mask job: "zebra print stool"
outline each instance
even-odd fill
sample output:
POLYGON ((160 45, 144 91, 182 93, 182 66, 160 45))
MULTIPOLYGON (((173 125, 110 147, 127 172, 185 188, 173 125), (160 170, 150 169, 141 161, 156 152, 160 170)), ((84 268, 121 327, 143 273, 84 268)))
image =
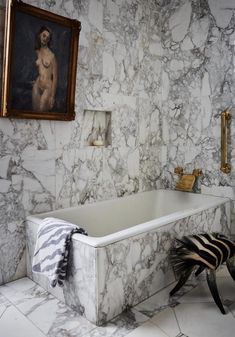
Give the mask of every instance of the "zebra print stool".
POLYGON ((217 233, 204 233, 202 234, 185 236, 181 239, 176 239, 176 246, 171 249, 170 254, 170 261, 176 276, 179 280, 175 287, 171 290, 170 295, 171 296, 177 292, 185 283, 193 271, 196 269, 195 275, 197 276, 204 270, 206 269, 207 281, 212 297, 222 313, 222 314, 226 314, 218 292, 216 281, 216 276, 215 271, 222 263, 226 262, 227 267, 231 276, 235 281, 235 267, 232 263, 232 258, 235 254, 235 243, 230 240, 224 235, 217 233))

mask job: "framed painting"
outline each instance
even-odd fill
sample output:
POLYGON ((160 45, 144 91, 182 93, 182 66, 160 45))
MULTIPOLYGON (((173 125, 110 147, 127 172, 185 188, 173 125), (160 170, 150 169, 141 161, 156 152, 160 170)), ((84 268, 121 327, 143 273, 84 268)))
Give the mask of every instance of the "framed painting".
POLYGON ((79 21, 63 17, 16 0, 9 0, 7 4, 6 15, 2 85, 1 117, 58 120, 68 121, 75 119, 75 99, 76 79, 79 36, 81 25, 79 21))

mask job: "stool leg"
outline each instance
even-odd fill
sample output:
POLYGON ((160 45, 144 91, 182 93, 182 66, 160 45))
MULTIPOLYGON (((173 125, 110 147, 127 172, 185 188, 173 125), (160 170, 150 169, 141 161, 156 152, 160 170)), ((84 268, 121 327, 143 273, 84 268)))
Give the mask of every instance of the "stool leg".
POLYGON ((171 290, 170 295, 171 296, 172 296, 185 284, 189 277, 193 269, 194 268, 191 268, 183 274, 181 276, 178 282, 175 287, 171 290))
POLYGON ((235 266, 233 262, 233 258, 226 261, 227 268, 230 274, 234 281, 235 281, 235 266))
POLYGON ((197 276, 203 272, 205 268, 206 267, 199 266, 199 267, 195 273, 195 276, 197 276))
POLYGON ((224 309, 223 305, 220 298, 217 286, 216 281, 215 271, 207 269, 207 282, 212 296, 215 302, 219 308, 222 314, 226 314, 225 310, 224 309))

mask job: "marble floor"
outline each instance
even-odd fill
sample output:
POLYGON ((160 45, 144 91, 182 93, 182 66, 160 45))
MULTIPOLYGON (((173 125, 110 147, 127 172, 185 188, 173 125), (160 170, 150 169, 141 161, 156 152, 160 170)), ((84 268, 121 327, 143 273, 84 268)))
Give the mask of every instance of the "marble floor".
POLYGON ((7 284, 0 287, 0 337, 106 337, 115 336, 120 337, 128 335, 128 337, 206 337, 230 337, 235 335, 235 283, 223 268, 217 274, 218 287, 224 304, 227 311, 227 315, 222 315, 214 303, 208 290, 205 280, 202 276, 198 284, 192 279, 176 297, 168 301, 169 287, 160 292, 133 308, 120 315, 102 327, 98 327, 89 322, 29 279, 25 278, 7 284))

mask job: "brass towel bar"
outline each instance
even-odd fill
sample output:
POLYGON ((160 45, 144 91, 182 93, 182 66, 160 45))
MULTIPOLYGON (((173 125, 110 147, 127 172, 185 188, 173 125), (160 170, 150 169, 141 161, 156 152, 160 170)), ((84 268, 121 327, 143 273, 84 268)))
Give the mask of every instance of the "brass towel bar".
POLYGON ((222 172, 227 174, 231 172, 231 166, 228 162, 228 122, 231 117, 231 114, 228 108, 221 113, 221 168, 220 168, 222 172))

